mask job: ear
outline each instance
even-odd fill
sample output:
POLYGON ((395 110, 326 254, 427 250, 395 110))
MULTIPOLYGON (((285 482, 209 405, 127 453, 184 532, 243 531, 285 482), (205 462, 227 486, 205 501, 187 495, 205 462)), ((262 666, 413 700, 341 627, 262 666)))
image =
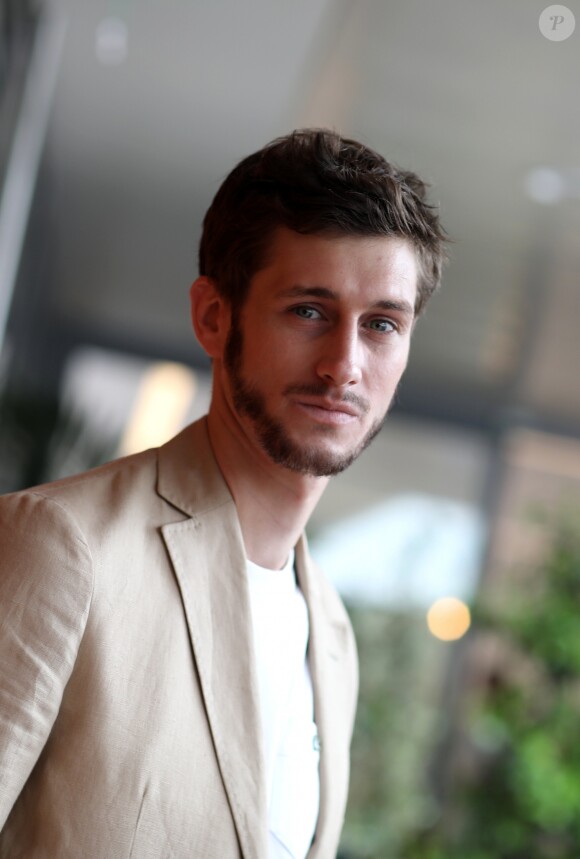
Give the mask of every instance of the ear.
POLYGON ((219 293, 213 280, 205 276, 200 276, 195 280, 190 289, 191 313, 193 327, 198 340, 210 358, 221 358, 229 330, 231 317, 229 304, 223 296, 219 293))

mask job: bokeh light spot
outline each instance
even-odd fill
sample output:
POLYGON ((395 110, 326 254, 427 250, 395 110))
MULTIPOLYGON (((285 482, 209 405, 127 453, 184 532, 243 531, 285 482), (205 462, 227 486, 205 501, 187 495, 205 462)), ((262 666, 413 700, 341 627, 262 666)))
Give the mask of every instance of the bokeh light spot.
POLYGON ((470 610, 464 602, 454 597, 444 597, 435 601, 427 613, 427 622, 430 632, 437 638, 444 641, 453 641, 461 638, 469 629, 471 622, 470 610))

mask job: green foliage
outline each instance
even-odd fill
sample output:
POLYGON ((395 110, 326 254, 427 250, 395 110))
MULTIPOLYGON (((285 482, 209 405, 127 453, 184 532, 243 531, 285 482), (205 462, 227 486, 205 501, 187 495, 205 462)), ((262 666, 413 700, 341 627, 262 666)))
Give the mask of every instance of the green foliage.
POLYGON ((528 576, 516 594, 504 594, 503 609, 474 608, 475 626, 488 637, 492 632, 502 658, 483 693, 476 689, 467 724, 467 733, 476 762, 469 777, 464 773, 457 777, 448 804, 452 811, 433 830, 411 838, 400 854, 405 859, 573 859, 580 856, 580 535, 571 528, 560 526, 545 562, 528 576))
POLYGON ((436 641, 428 632, 424 616, 390 612, 380 608, 353 608, 349 609, 357 640, 361 669, 359 703, 352 748, 351 784, 349 803, 343 836, 341 856, 359 859, 383 859, 396 856, 400 846, 410 833, 432 821, 434 817, 433 801, 425 780, 426 764, 432 753, 437 727, 437 700, 449 646, 436 641))

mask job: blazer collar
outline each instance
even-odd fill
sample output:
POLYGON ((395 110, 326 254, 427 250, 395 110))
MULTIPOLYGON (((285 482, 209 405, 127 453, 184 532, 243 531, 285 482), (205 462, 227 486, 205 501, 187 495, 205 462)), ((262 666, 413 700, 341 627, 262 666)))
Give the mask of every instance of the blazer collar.
POLYGON ((215 459, 209 438, 206 418, 202 418, 184 429, 181 433, 159 448, 158 487, 159 494, 176 507, 190 516, 194 516, 226 504, 234 502, 215 459))

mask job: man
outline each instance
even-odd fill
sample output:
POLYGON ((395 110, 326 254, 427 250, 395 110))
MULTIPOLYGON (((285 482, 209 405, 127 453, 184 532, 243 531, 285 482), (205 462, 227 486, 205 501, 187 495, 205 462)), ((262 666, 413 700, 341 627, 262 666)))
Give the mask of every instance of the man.
POLYGON ((225 180, 205 218, 200 251, 200 275, 191 288, 192 325, 214 368, 210 413, 166 445, 53 484, 4 497, 0 505, 0 857, 183 859, 263 859, 281 857, 328 859, 336 854, 347 796, 348 760, 357 689, 357 662, 351 629, 339 598, 310 561, 302 532, 330 477, 348 466, 379 431, 407 361, 414 320, 439 282, 444 235, 417 176, 399 171, 366 147, 327 131, 303 130, 277 140, 241 162, 225 180))

